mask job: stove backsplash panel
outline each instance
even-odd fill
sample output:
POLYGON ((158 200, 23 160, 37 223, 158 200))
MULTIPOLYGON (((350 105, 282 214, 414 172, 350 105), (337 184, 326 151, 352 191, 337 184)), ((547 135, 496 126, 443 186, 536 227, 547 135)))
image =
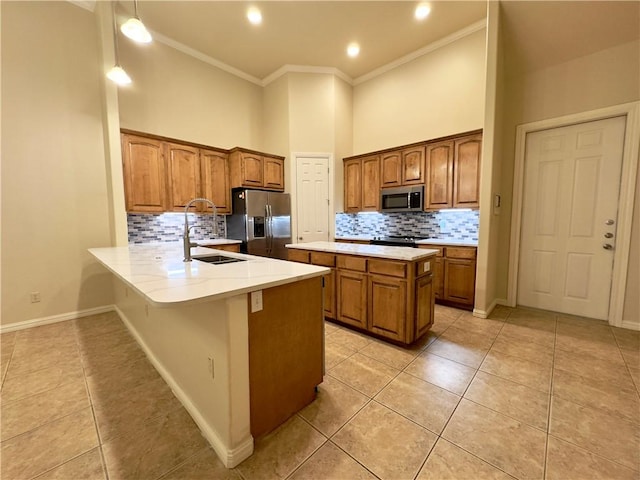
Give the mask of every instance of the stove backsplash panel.
POLYGON ((412 236, 434 238, 441 238, 478 241, 479 210, 461 211, 450 211, 390 213, 361 213, 357 214, 343 213, 336 214, 335 223, 336 237, 357 235, 380 236, 412 236))
MULTIPOLYGON (((181 241, 184 230, 184 212, 153 214, 127 213, 128 237, 129 243, 168 242, 181 241)), ((194 227, 191 231, 191 239, 195 241, 214 238, 213 215, 209 214, 203 214, 189 213, 189 225, 194 227)), ((218 230, 221 237, 226 238, 226 217, 218 214, 218 230)))

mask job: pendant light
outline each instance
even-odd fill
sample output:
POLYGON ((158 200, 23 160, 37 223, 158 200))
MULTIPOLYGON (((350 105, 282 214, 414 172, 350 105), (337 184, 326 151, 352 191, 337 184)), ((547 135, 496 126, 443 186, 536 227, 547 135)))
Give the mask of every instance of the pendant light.
POLYGON ((150 43, 152 39, 151 35, 138 16, 137 5, 137 0, 134 0, 134 17, 129 18, 121 27, 122 33, 129 38, 139 43, 150 43))
POLYGON ((112 8, 114 43, 115 63, 114 67, 110 69, 106 76, 115 83, 119 85, 126 85, 131 83, 133 81, 131 79, 125 71, 119 64, 119 58, 117 32, 116 18, 115 13, 114 2, 112 2, 112 8))

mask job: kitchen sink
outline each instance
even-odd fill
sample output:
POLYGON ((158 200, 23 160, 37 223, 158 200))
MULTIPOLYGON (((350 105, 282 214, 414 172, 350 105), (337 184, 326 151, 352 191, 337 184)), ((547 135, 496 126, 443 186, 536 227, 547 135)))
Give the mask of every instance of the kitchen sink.
POLYGON ((202 256, 193 256, 192 259, 212 264, 222 264, 247 261, 244 259, 237 258, 220 255, 204 255, 202 256))

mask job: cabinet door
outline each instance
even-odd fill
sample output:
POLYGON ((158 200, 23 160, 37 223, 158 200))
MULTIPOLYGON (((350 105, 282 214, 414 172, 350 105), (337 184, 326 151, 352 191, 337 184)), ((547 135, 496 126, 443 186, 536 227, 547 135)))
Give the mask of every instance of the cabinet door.
POLYGON ((361 210, 362 206, 362 190, 361 163, 360 159, 344 160, 344 208, 346 212, 357 212, 361 210))
POLYGON ((324 296, 324 314, 326 318, 336 319, 336 270, 331 268, 331 273, 324 276, 324 290, 323 288, 324 296))
POLYGON ((447 208, 451 208, 453 204, 453 171, 454 141, 443 142, 427 145, 426 150, 426 185, 425 210, 447 208))
POLYGON ((338 270, 336 279, 337 279, 336 291, 337 297, 337 310, 338 320, 351 325, 361 328, 366 329, 367 325, 367 275, 360 273, 349 271, 338 270))
POLYGON ((380 160, 378 156, 362 158, 362 166, 362 211, 377 211, 380 207, 380 160))
POLYGON ((164 212, 167 206, 165 164, 163 144, 159 141, 131 135, 123 134, 121 138, 122 146, 124 182, 125 191, 126 209, 129 212, 164 212))
POLYGON ((444 273, 444 299, 450 301, 468 305, 474 305, 475 281, 475 274, 476 264, 473 260, 445 258, 444 273))
POLYGON ((444 262, 443 258, 435 258, 433 264, 433 284, 434 294, 435 298, 440 299, 444 299, 444 262))
POLYGON ((405 328, 407 304, 407 282, 396 278, 383 276, 369 275, 369 321, 368 326, 370 331, 394 340, 405 341, 405 328))
POLYGON ((424 175, 425 171, 424 166, 425 148, 423 146, 402 150, 402 184, 407 185, 424 184, 424 175))
MULTIPOLYGON (((198 149, 184 145, 167 143, 168 174, 169 194, 169 211, 183 211, 188 202, 193 199, 201 196, 199 160, 199 153, 198 149)), ((192 206, 192 211, 200 211, 204 210, 204 205, 199 203, 192 206)))
POLYGON ((434 319, 434 306, 433 285, 433 279, 431 275, 424 275, 416 280, 416 286, 415 299, 416 303, 415 307, 416 317, 415 336, 414 340, 425 334, 429 329, 433 323, 434 319))
POLYGON ((263 187, 263 156, 246 153, 241 153, 241 165, 242 185, 250 187, 263 187))
MULTIPOLYGON (((200 149, 200 156, 201 177, 202 185, 202 195, 206 198, 211 200, 216 206, 218 214, 231 214, 231 208, 228 167, 228 158, 226 153, 200 149)), ((202 205, 210 212, 214 211, 211 207, 207 205, 202 205)))
POLYGON ((401 152, 391 152, 381 155, 380 159, 381 165, 381 188, 392 187, 397 187, 402 185, 402 159, 401 152))
POLYGON ((482 140, 482 135, 472 135, 455 140, 454 171, 453 202, 453 207, 472 208, 479 207, 479 199, 480 171, 482 140))
POLYGON ((283 159, 265 156, 263 156, 263 174, 264 188, 272 189, 282 191, 284 190, 284 163, 283 159))

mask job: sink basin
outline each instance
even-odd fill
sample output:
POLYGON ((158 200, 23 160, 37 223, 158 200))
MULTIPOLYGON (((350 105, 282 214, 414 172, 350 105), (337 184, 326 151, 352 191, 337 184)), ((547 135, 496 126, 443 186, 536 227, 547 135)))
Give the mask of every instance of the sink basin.
POLYGON ((224 256, 222 255, 205 255, 203 256, 192 256, 193 260, 196 260, 212 264, 222 264, 238 262, 247 261, 244 259, 224 256))

